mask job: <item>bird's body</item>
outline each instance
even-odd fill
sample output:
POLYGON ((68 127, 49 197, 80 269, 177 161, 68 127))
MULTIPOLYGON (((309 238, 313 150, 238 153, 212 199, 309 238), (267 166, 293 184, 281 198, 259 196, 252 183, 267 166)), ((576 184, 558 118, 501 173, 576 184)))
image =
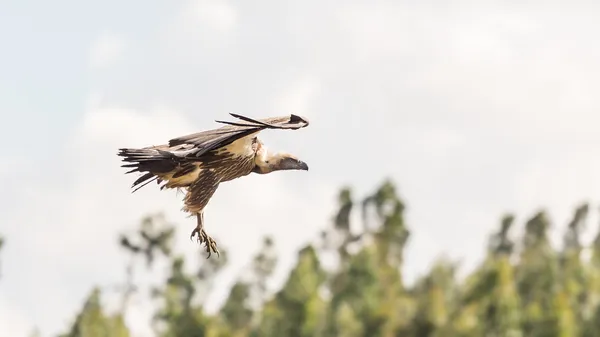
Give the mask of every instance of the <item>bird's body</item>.
POLYGON ((133 183, 132 187, 138 186, 136 190, 155 180, 163 185, 159 188, 180 188, 186 190, 183 211, 196 215, 198 220, 197 226, 192 233, 192 237, 197 234, 200 241, 205 242, 210 257, 211 250, 218 253, 216 242, 205 233, 203 223, 203 211, 220 184, 253 173, 265 174, 280 170, 308 170, 307 165, 290 154, 282 153, 270 153, 261 141, 257 138, 257 134, 264 129, 296 129, 308 126, 308 121, 304 118, 294 115, 257 120, 234 114, 230 114, 244 122, 230 122, 216 121, 227 125, 220 128, 192 134, 172 139, 167 144, 136 149, 120 149, 118 155, 124 157, 122 161, 129 162, 121 166, 133 168, 126 173, 139 172, 145 173, 133 183))

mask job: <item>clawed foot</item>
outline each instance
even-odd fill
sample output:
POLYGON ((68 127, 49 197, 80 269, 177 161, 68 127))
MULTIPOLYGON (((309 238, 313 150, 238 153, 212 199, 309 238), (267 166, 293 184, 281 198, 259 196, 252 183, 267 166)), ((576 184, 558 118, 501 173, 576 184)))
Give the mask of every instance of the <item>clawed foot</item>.
POLYGON ((217 254, 218 258, 220 255, 219 250, 218 250, 216 241, 211 237, 207 235, 203 228, 200 228, 196 227, 192 232, 190 238, 191 240, 196 234, 197 236, 197 241, 202 244, 203 243, 205 244, 207 253, 208 253, 207 259, 211 256, 213 252, 217 254))

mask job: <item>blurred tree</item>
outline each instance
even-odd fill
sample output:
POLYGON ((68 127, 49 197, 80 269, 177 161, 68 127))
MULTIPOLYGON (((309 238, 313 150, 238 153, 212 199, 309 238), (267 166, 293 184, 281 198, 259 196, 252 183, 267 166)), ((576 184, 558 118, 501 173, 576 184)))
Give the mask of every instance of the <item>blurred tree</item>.
POLYGON ((227 262, 227 252, 226 248, 220 248, 220 257, 216 259, 210 259, 200 258, 201 263, 197 273, 187 273, 184 269, 184 257, 175 257, 172 262, 170 275, 167 279, 166 284, 162 289, 155 288, 152 293, 154 298, 163 303, 155 315, 156 330, 159 331, 159 336, 168 337, 183 337, 219 335, 221 328, 216 320, 204 314, 203 306, 206 296, 209 292, 214 279, 227 262))
POLYGON ((272 237, 268 236, 264 237, 262 247, 258 254, 253 258, 251 274, 252 276, 253 303, 253 307, 258 308, 264 301, 267 294, 267 281, 272 275, 277 265, 277 254, 275 250, 275 245, 272 237))
POLYGON ((248 302, 250 295, 250 285, 241 281, 237 281, 231 289, 228 297, 220 311, 223 320, 230 330, 236 333, 240 333, 240 331, 245 330, 240 335, 245 335, 246 330, 250 328, 250 324, 253 317, 253 311, 248 302))
POLYGON ((346 264, 350 255, 348 251, 349 245, 357 241, 361 238, 361 234, 355 235, 353 234, 351 228, 351 214, 354 205, 350 188, 345 188, 340 191, 338 199, 339 205, 339 209, 335 217, 334 226, 334 230, 339 243, 336 245, 338 246, 337 250, 341 264, 346 264))
POLYGON ((528 337, 555 336, 559 336, 559 328, 553 311, 555 307, 555 297, 557 293, 558 267, 557 254, 552 248, 547 235, 550 223, 545 212, 541 210, 526 222, 519 264, 516 271, 516 278, 518 291, 523 307, 523 334, 528 337))
MULTIPOLYGON (((329 323, 328 334, 336 336, 352 335, 369 328, 373 329, 376 324, 376 308, 379 304, 380 294, 380 286, 378 282, 375 252, 372 247, 363 249, 349 260, 349 264, 339 271, 333 280, 332 289, 332 297, 330 307, 330 316, 336 318, 329 323), (358 321, 351 326, 346 327, 345 325, 350 317, 358 321), (347 318, 341 321, 342 316, 347 318), (350 327, 350 331, 346 330, 350 327)), ((374 337, 378 334, 376 331, 371 330, 374 337)))
POLYGON ((510 257, 513 253, 514 248, 515 244, 509 237, 510 230, 514 222, 514 215, 508 214, 502 218, 501 223, 501 227, 499 231, 491 236, 488 243, 488 254, 494 257, 510 257))
MULTIPOLYGON (((409 233, 405 226, 403 217, 404 205, 396 193, 395 186, 389 181, 385 181, 372 195, 367 196, 362 203, 363 233, 348 237, 361 238, 363 243, 356 254, 349 254, 345 245, 349 240, 343 241, 339 251, 341 264, 331 279, 330 289, 332 297, 328 312, 327 334, 337 336, 353 335, 365 333, 371 336, 383 336, 390 335, 406 326, 412 314, 412 304, 404 290, 400 271, 402 266, 403 252, 409 233), (349 319, 355 319, 356 323, 348 324, 349 319)), ((349 227, 347 214, 352 203, 348 188, 340 193, 340 209, 334 226, 345 230, 349 227)))
POLYGON ((288 278, 283 287, 272 300, 266 303, 260 324, 254 334, 260 336, 277 336, 300 337, 319 336, 324 326, 325 303, 319 293, 320 288, 325 280, 325 273, 321 266, 317 253, 313 246, 309 245, 300 250, 296 266, 292 269, 288 278))
POLYGON ((493 337, 512 337, 522 336, 520 314, 520 301, 514 279, 514 268, 511 262, 511 257, 515 245, 509 236, 515 217, 511 215, 506 215, 502 218, 499 231, 491 236, 488 242, 488 254, 479 268, 466 280, 461 305, 457 308, 460 319, 455 322, 453 329, 472 335, 477 335, 493 337), (466 315, 474 315, 473 319, 477 320, 481 324, 473 325, 467 325, 466 315))
POLYGON ((123 234, 120 235, 119 240, 120 247, 124 249, 131 255, 130 259, 126 267, 126 279, 124 284, 117 286, 117 289, 122 292, 120 310, 121 314, 125 315, 130 298, 138 290, 134 283, 134 269, 136 257, 141 254, 145 259, 147 268, 150 268, 155 259, 157 251, 166 257, 170 256, 172 248, 172 242, 175 231, 175 225, 166 221, 163 213, 156 213, 144 217, 137 232, 139 238, 131 238, 123 234))
POLYGON ((69 332, 59 337, 129 337, 130 333, 125 324, 122 316, 119 314, 112 316, 107 316, 104 312, 100 300, 100 289, 94 288, 86 300, 81 311, 77 316, 69 332))
MULTIPOLYGON (((600 336, 600 230, 589 247, 590 259, 586 259, 586 246, 582 241, 590 206, 586 203, 579 205, 565 228, 562 248, 553 247, 548 237, 550 222, 545 211, 539 211, 526 221, 523 235, 514 239, 511 234, 516 218, 510 213, 500 219, 499 229, 488 237, 486 253, 480 264, 463 279, 457 278, 459 264, 440 258, 412 286, 405 285, 401 273, 405 247, 411 234, 404 221, 405 206, 391 181, 385 180, 374 191, 361 200, 355 198, 350 187, 343 187, 338 194, 338 205, 331 223, 323 233, 323 246, 308 244, 299 251, 296 262, 280 289, 270 297, 267 284, 277 264, 274 239, 265 236, 261 248, 233 286, 219 311, 214 314, 205 313, 204 304, 217 276, 227 263, 227 252, 223 248, 219 259, 206 259, 200 253, 197 266, 172 253, 170 244, 175 229, 159 215, 145 217, 137 238, 121 237, 119 244, 135 257, 141 255, 149 268, 159 253, 170 260, 170 271, 165 283, 154 289, 153 294, 159 305, 154 319, 156 335, 160 337, 227 337, 267 337, 274 336, 307 337, 591 337, 600 336), (362 212, 362 226, 352 226, 354 211, 362 212), (321 262, 331 257, 336 261, 326 270, 321 262)), ((124 311, 110 317, 103 312, 99 302, 99 292, 95 291, 90 296, 69 333, 61 336, 129 336, 123 321, 124 311)), ((131 263, 128 270, 128 289, 132 289, 131 263)))
POLYGON ((399 268, 402 264, 404 247, 408 240, 410 233, 406 227, 404 221, 403 213, 405 208, 404 204, 397 195, 395 185, 387 179, 372 195, 365 198, 363 202, 363 212, 364 228, 367 233, 372 233, 376 241, 378 258, 383 260, 399 268), (371 221, 369 215, 369 209, 373 209, 375 213, 375 221, 371 221))
POLYGON ((205 318, 201 310, 197 310, 192 305, 192 299, 195 294, 194 276, 186 274, 183 269, 185 260, 181 257, 177 257, 172 261, 171 274, 168 278, 164 289, 155 289, 153 295, 164 303, 155 315, 155 319, 160 323, 164 323, 158 328, 163 331, 159 336, 201 336, 206 334, 205 322, 205 318))
POLYGON ((260 308, 264 302, 267 290, 267 281, 274 271, 277 261, 276 253, 274 249, 274 242, 270 236, 263 237, 263 243, 260 250, 253 259, 250 272, 245 272, 243 275, 250 278, 238 280, 233 286, 220 312, 225 323, 235 334, 242 336, 247 335, 260 321, 260 308))
POLYGON ((591 245, 591 263, 595 270, 600 270, 600 226, 598 226, 597 232, 595 237, 591 245))
POLYGON ((583 336, 588 337, 597 336, 600 332, 600 250, 600 226, 599 226, 595 237, 591 244, 590 251, 591 253, 591 257, 588 265, 586 265, 589 277, 589 280, 587 289, 587 298, 588 306, 584 313, 585 324, 583 333, 583 336))
POLYGON ((138 231, 139 239, 133 240, 125 235, 121 235, 120 240, 120 245, 125 249, 134 255, 141 254, 145 257, 148 269, 154 260, 157 251, 161 253, 165 256, 170 256, 172 241, 175 230, 174 225, 166 221, 163 213, 157 213, 146 216, 142 219, 140 228, 138 231))
POLYGON ((457 291, 455 281, 455 274, 456 266, 448 261, 444 260, 439 260, 434 265, 430 273, 418 281, 413 292, 417 305, 417 309, 409 330, 406 336, 422 337, 435 336, 444 330, 446 326, 450 323, 450 317, 457 303, 457 291))
POLYGON ((555 305, 565 306, 554 310, 563 313, 555 317, 561 330, 563 335, 578 335, 580 326, 593 314, 592 301, 593 297, 589 290, 592 286, 592 277, 591 270, 587 269, 582 259, 581 254, 583 250, 583 246, 580 239, 581 232, 585 230, 589 209, 589 205, 585 203, 577 207, 564 235, 564 246, 560 256, 560 265, 561 271, 558 279, 560 291, 555 300, 555 305))

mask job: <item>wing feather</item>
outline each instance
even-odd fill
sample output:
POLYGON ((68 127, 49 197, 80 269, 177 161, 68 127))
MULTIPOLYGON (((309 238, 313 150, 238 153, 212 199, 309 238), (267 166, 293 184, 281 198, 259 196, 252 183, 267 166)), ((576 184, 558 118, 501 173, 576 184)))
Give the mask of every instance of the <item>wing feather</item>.
POLYGON ((265 129, 297 129, 305 127, 309 124, 307 119, 293 114, 286 116, 266 118, 258 120, 232 113, 230 114, 234 117, 240 119, 246 123, 219 121, 216 122, 228 125, 219 128, 200 132, 179 137, 169 140, 169 147, 177 147, 186 144, 193 144, 193 149, 185 150, 185 157, 199 157, 210 151, 226 146, 239 139, 253 135, 265 129))
MULTIPOLYGON (((276 129, 297 129, 305 127, 309 125, 308 120, 304 117, 292 114, 287 116, 271 117, 258 120, 254 119, 234 113, 229 114, 234 117, 242 120, 246 122, 251 123, 250 125, 257 127, 261 126, 265 128, 276 129)), ((216 122, 231 125, 239 125, 239 123, 232 122, 218 121, 216 122)), ((248 125, 247 123, 242 125, 248 125)))
POLYGON ((231 171, 233 166, 254 164, 248 161, 255 151, 252 138, 259 132, 265 129, 298 129, 308 126, 307 119, 293 114, 285 116, 255 119, 232 113, 230 115, 243 122, 234 122, 216 121, 226 125, 220 128, 195 133, 171 139, 167 144, 146 147, 139 149, 120 148, 118 155, 123 157, 123 167, 132 168, 125 173, 141 172, 145 173, 133 183, 132 188, 137 187, 134 191, 155 180, 159 184, 166 181, 160 188, 181 187, 190 184, 194 185, 185 202, 191 207, 199 202, 201 190, 212 195, 216 189, 212 190, 203 185, 215 173, 206 173, 206 169, 210 170, 222 164, 226 169, 221 172, 229 172, 219 178, 223 182, 239 176, 237 172, 231 171), (200 177, 195 177, 196 171, 201 167, 200 177), (220 149, 224 151, 214 151, 220 149))

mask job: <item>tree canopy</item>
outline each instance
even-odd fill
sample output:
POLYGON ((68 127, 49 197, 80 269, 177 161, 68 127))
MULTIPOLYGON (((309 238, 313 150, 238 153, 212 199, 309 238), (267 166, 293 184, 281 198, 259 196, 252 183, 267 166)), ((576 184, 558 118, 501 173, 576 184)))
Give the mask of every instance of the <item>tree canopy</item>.
MULTIPOLYGON (((428 272, 408 287, 403 280, 404 249, 412 233, 404 219, 405 205, 391 181, 385 181, 369 195, 357 200, 348 186, 341 189, 332 222, 321 234, 320 239, 307 244, 297 252, 297 258, 281 288, 268 290, 267 283, 277 265, 276 240, 267 236, 251 261, 250 268, 231 288, 218 313, 208 314, 204 309, 204 298, 214 279, 227 264, 227 253, 224 249, 220 258, 202 259, 195 273, 185 272, 185 257, 174 255, 171 243, 176 228, 159 214, 143 218, 136 237, 121 236, 118 244, 134 257, 139 256, 144 259, 133 259, 128 269, 128 276, 134 265, 142 263, 149 267, 158 259, 164 259, 170 263, 170 271, 164 282, 147 295, 155 299, 156 307, 152 324, 158 337, 226 336, 245 337, 273 336, 310 337, 396 337, 499 337, 600 336, 600 232, 588 247, 581 242, 581 232, 586 228, 590 206, 584 203, 574 210, 572 220, 565 226, 563 246, 554 248, 547 235, 552 222, 545 211, 537 211, 525 222, 522 236, 512 234, 516 216, 507 213, 499 218, 498 228, 481 247, 488 247, 480 264, 465 278, 457 277, 458 263, 445 259, 437 260, 428 272), (334 267, 325 267, 322 261, 325 255, 336 257, 334 267), (352 219, 360 219, 360 224, 352 224, 352 219), (356 211, 361 217, 352 217, 356 211)), ((126 337, 130 335, 123 318, 126 313, 128 297, 136 288, 130 278, 123 292, 123 303, 119 311, 108 314, 101 305, 102 292, 95 287, 72 321, 72 326, 61 337, 126 337)))

